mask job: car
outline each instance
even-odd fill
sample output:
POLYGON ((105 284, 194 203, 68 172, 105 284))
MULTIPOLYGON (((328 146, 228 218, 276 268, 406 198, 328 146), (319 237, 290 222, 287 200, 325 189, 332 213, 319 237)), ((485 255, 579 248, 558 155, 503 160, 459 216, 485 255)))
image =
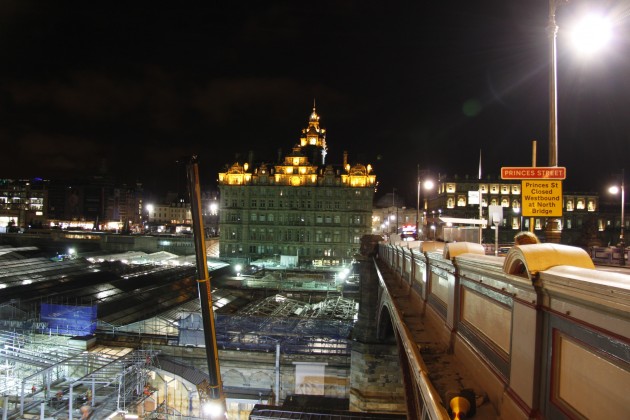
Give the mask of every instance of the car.
POLYGON ((510 247, 499 247, 497 255, 500 256, 506 256, 510 249, 510 247))

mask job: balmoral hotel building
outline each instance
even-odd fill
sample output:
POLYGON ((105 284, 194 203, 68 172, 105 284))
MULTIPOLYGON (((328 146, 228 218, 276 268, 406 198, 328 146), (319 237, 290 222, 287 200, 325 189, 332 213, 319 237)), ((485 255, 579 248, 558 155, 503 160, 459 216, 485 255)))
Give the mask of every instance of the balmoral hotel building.
POLYGON ((249 261, 263 258, 292 259, 297 264, 312 263, 316 265, 336 265, 352 259, 359 252, 361 236, 371 233, 372 205, 376 179, 370 164, 349 163, 347 151, 343 155, 343 165, 334 165, 326 162, 327 147, 326 130, 320 127, 320 117, 314 107, 300 140, 286 156, 279 156, 275 164, 261 163, 256 166, 251 162, 235 162, 219 175, 220 205, 220 257, 249 261))

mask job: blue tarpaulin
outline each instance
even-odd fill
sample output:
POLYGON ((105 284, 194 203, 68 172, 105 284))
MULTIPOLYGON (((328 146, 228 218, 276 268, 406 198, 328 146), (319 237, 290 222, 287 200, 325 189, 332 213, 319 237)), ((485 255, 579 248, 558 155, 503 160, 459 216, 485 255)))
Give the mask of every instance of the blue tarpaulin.
POLYGON ((42 303, 40 315, 42 321, 48 323, 48 329, 56 333, 66 335, 80 336, 94 334, 97 324, 97 306, 78 306, 42 303))

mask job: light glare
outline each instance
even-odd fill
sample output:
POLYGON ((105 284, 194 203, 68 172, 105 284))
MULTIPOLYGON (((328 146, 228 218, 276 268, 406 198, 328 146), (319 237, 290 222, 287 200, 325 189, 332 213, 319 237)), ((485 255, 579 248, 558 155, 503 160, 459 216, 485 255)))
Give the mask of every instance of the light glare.
POLYGON ((223 409, 222 404, 218 403, 220 402, 210 401, 212 402, 207 402, 203 404, 202 409, 203 413, 206 415, 210 416, 210 418, 218 418, 223 415, 223 409))
POLYGON ((603 48, 612 37, 612 32, 611 25, 608 19, 602 16, 596 15, 590 15, 577 24, 573 30, 572 36, 575 47, 584 54, 590 54, 603 48))

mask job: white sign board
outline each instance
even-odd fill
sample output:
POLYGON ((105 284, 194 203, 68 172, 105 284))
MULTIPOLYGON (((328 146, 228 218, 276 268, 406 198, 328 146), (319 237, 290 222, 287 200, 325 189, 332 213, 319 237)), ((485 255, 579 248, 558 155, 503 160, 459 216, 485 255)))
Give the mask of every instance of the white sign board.
POLYGON ((491 224, 493 224, 497 225, 502 223, 503 217, 503 207, 499 205, 490 205, 489 208, 489 219, 491 224))
POLYGON ((476 191, 468 191, 468 204, 474 205, 478 205, 479 203, 479 192, 478 190, 476 191))

